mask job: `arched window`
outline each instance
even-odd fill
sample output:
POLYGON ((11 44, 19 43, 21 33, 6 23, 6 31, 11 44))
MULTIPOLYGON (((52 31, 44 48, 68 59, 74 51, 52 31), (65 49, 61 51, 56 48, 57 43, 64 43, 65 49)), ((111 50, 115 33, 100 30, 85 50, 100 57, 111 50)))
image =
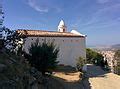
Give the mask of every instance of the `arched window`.
POLYGON ((63 32, 65 32, 65 29, 63 29, 63 32))

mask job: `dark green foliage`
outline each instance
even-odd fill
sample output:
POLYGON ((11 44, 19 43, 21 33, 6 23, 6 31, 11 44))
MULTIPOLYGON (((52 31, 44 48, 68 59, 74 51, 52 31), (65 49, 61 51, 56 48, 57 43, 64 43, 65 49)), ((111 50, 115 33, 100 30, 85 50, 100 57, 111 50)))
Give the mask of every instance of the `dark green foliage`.
POLYGON ((116 73, 120 75, 120 61, 117 61, 116 72, 116 73))
POLYGON ((87 63, 91 63, 104 67, 104 59, 103 55, 97 52, 92 50, 92 49, 87 48, 86 51, 86 55, 87 63))
POLYGON ((4 40, 4 47, 8 47, 6 48, 9 49, 9 50, 18 54, 21 54, 22 50, 22 47, 24 43, 24 38, 25 38, 27 37, 23 36, 19 33, 16 32, 18 31, 11 30, 7 28, 4 27, 3 29, 4 33, 5 31, 6 37, 4 40))
POLYGON ((96 53, 92 50, 88 48, 86 50, 86 55, 87 63, 93 63, 96 56, 96 53))
POLYGON ((0 40, 0 48, 1 50, 4 46, 4 41, 2 40, 0 40))
POLYGON ((0 89, 30 89, 29 80, 30 75, 29 72, 30 68, 29 64, 25 61, 24 57, 18 56, 10 52, 8 53, 6 52, 7 50, 3 51, 0 53, 0 65, 3 64, 1 65, 5 65, 5 69, 1 72, 0 70, 0 89))
POLYGON ((82 68, 86 62, 86 59, 82 57, 78 57, 80 58, 78 59, 77 60, 76 66, 79 71, 82 71, 82 68))
POLYGON ((114 56, 116 60, 120 60, 120 50, 118 50, 116 51, 114 56))
POLYGON ((27 57, 31 65, 32 66, 39 70, 40 71, 44 74, 46 73, 44 72, 50 71, 56 67, 58 62, 57 59, 58 54, 59 50, 54 44, 54 42, 48 42, 44 41, 44 42, 40 44, 38 38, 35 43, 31 44, 31 47, 29 49, 29 55, 28 53, 27 57))
POLYGON ((115 66, 117 66, 115 68, 115 72, 118 74, 120 74, 120 50, 117 50, 115 53, 114 58, 116 61, 117 62, 115 66))

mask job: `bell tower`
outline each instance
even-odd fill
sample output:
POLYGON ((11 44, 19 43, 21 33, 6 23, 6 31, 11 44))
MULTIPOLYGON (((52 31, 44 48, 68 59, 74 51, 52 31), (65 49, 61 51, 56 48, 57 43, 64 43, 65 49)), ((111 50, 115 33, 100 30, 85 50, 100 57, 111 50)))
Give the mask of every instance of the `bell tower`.
POLYGON ((58 26, 58 32, 66 32, 67 31, 67 27, 64 22, 65 21, 61 20, 58 26))

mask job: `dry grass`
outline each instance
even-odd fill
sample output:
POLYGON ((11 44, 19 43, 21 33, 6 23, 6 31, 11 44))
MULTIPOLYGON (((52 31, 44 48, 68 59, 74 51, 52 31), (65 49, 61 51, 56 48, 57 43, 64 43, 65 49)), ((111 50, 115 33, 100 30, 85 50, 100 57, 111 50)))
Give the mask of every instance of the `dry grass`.
POLYGON ((63 67, 59 67, 56 72, 55 71, 52 77, 52 78, 57 82, 55 83, 59 83, 60 86, 57 85, 59 84, 56 85, 58 86, 55 85, 54 85, 56 88, 53 89, 83 89, 83 88, 80 82, 81 80, 81 76, 80 78, 81 73, 77 71, 72 67, 68 66, 61 66, 63 67), (61 86, 64 88, 58 88, 61 86))
POLYGON ((79 78, 80 74, 80 72, 70 73, 59 72, 55 72, 54 76, 59 78, 63 79, 68 82, 75 82, 80 80, 80 76, 79 78))
POLYGON ((58 66, 57 70, 54 74, 54 76, 64 80, 64 81, 69 82, 73 82, 81 80, 80 75, 82 74, 80 72, 76 71, 77 70, 73 67, 69 66, 58 66))

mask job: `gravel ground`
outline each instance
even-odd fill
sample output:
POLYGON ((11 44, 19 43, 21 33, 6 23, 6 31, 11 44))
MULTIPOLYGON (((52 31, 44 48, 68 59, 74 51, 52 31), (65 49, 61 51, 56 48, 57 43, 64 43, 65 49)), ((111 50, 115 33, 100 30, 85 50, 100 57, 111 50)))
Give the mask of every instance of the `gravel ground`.
POLYGON ((88 75, 90 78, 89 77, 89 81, 91 88, 92 89, 120 89, 120 76, 117 75, 112 73, 108 73, 102 70, 100 67, 91 65, 87 68, 90 69, 88 71, 88 75))
POLYGON ((92 87, 92 89, 120 89, 120 76, 116 75, 112 73, 107 73, 109 74, 105 74, 105 77, 99 77, 89 78, 89 81, 92 87))

